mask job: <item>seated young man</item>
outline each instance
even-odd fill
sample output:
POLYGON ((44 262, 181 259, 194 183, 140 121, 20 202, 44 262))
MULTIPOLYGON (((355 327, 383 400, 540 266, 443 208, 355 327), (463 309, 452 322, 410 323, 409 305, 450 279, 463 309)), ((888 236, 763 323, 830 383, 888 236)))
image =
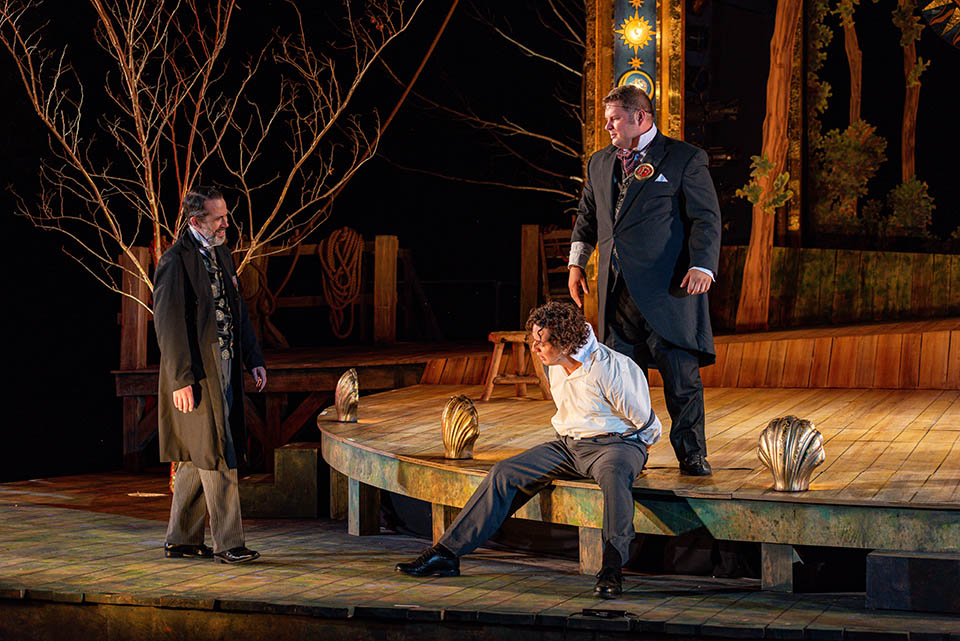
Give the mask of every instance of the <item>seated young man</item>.
POLYGON ((598 343, 579 309, 569 304, 552 301, 532 311, 525 327, 531 332, 533 349, 547 369, 557 411, 551 420, 558 438, 496 463, 439 541, 412 562, 396 564, 396 571, 416 576, 459 576, 459 557, 471 552, 486 541, 510 515, 555 479, 593 478, 603 493, 602 563, 594 593, 605 598, 617 597, 622 591, 621 567, 628 557, 629 546, 634 536, 632 485, 647 459, 647 448, 659 440, 662 426, 651 408, 647 379, 633 360, 598 343))

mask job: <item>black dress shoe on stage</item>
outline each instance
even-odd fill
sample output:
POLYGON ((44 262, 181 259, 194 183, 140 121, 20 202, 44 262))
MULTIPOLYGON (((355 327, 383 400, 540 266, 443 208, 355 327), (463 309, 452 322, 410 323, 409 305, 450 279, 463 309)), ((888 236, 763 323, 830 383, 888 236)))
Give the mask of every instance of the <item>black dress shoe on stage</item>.
POLYGON ((240 546, 224 551, 215 553, 214 557, 223 563, 237 564, 252 561, 260 557, 258 552, 250 550, 244 546, 240 546))
POLYGON ((597 582, 594 590, 595 594, 601 598, 610 599, 618 597, 622 594, 622 574, 620 568, 608 567, 603 567, 597 575, 597 582))
POLYGON ((682 474, 693 476, 707 476, 712 475, 712 468, 704 455, 696 454, 688 457, 681 461, 679 466, 682 474))
POLYGON ((208 559, 213 557, 213 550, 209 547, 203 544, 196 545, 182 544, 173 544, 165 543, 164 548, 166 558, 199 558, 208 559))
POLYGON ((421 577, 427 576, 455 577, 460 575, 458 557, 438 546, 434 546, 425 550, 418 558, 411 562, 401 562, 396 565, 395 571, 409 575, 421 577))

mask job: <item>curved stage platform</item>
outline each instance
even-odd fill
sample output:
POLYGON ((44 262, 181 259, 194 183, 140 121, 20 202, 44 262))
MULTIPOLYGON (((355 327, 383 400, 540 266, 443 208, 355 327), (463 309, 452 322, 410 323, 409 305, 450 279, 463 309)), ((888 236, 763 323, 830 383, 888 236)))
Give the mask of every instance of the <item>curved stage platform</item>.
MULTIPOLYGON (((718 539, 761 542, 765 587, 788 589, 794 544, 914 552, 957 553, 960 541, 960 392, 949 390, 918 391, 708 388, 705 396, 708 444, 715 475, 705 478, 681 477, 667 438, 652 448, 645 473, 635 481, 635 528, 638 533, 677 535, 703 527, 718 539), (758 435, 770 419, 791 414, 813 421, 824 436, 827 461, 815 471, 809 492, 778 493, 756 455, 758 435)), ((347 515, 351 534, 377 533, 379 488, 432 503, 435 539, 466 501, 493 463, 552 437, 553 402, 510 396, 513 386, 500 386, 490 402, 477 402, 481 429, 472 460, 444 460, 439 418, 449 396, 460 393, 479 400, 481 386, 418 385, 361 398, 358 424, 344 424, 327 415, 317 417, 323 436, 323 456, 334 470, 348 478, 347 515)), ((600 556, 601 501, 598 487, 591 481, 558 481, 535 497, 515 515, 522 518, 579 526, 582 572, 596 571, 600 556)), ((653 388, 653 407, 664 422, 665 435, 670 426, 660 388, 653 388)))

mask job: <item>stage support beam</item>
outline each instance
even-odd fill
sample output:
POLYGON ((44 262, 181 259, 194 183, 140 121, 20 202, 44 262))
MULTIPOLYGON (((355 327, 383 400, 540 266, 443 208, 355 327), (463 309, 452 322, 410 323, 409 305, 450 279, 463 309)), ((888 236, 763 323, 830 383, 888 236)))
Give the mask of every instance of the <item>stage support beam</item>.
POLYGON ((349 482, 348 533, 355 536, 379 535, 380 511, 380 489, 350 478, 349 482))
POLYGON ((598 528, 584 527, 579 527, 579 547, 580 573, 586 575, 593 575, 601 570, 603 545, 602 538, 602 529, 598 528))
POLYGON ((795 587, 793 569, 795 554, 793 546, 788 544, 769 543, 763 542, 761 546, 761 559, 762 589, 771 591, 784 592, 795 592, 795 587))
POLYGON ((460 510, 459 508, 436 503, 432 503, 432 541, 435 545, 446 530, 457 516, 460 510))

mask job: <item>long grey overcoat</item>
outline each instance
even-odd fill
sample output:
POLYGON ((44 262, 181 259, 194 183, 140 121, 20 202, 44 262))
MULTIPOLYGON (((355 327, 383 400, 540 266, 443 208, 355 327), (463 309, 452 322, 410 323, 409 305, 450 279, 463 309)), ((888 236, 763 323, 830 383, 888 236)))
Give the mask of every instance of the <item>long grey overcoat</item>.
POLYGON ((587 175, 571 240, 583 242, 598 248, 599 340, 605 341, 608 283, 612 251, 616 247, 622 275, 638 307, 655 332, 671 343, 698 353, 701 365, 713 364, 715 356, 707 295, 687 295, 679 285, 689 268, 695 266, 708 268, 717 276, 721 230, 720 211, 715 189, 707 167, 708 156, 702 149, 657 133, 643 161, 653 165, 653 175, 645 180, 634 180, 628 188, 619 215, 613 211, 620 190, 615 183, 614 163, 618 162, 617 148, 611 145, 593 154, 588 162, 587 175))
MULTIPOLYGON (((156 271, 154 294, 154 321, 161 354, 158 400, 160 461, 191 461, 200 469, 223 469, 231 466, 233 457, 227 455, 217 327, 210 277, 202 262, 198 241, 186 227, 178 239, 161 257, 156 271), (172 392, 188 385, 193 385, 195 410, 183 414, 173 405, 172 392)), ((237 460, 244 460, 246 437, 244 417, 243 370, 265 365, 263 356, 249 320, 247 310, 237 287, 236 272, 231 254, 225 246, 218 246, 214 252, 223 274, 226 294, 234 322, 234 355, 231 374, 232 406, 229 410, 229 424, 237 460)))

